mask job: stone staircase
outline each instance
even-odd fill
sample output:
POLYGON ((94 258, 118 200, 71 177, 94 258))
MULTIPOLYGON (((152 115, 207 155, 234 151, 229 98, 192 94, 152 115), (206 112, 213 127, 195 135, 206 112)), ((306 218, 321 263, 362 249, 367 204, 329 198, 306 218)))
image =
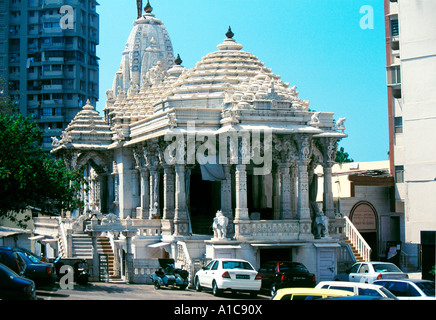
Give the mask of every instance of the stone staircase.
MULTIPOLYGON (((85 234, 72 234, 72 257, 75 258, 88 259, 92 259, 93 257, 92 238, 85 234)), ((109 275, 111 281, 115 281, 120 280, 120 277, 115 275, 114 262, 114 255, 109 239, 106 237, 98 237, 97 239, 98 253, 108 255, 108 259, 109 275)))
POLYGON ((356 262, 362 262, 366 261, 364 259, 357 249, 349 239, 347 237, 344 242, 348 244, 350 247, 356 260, 356 262))
POLYGON ((114 254, 109 239, 106 237, 99 237, 97 240, 98 245, 99 249, 99 253, 108 255, 108 259, 109 277, 111 281, 117 281, 121 280, 121 277, 115 274, 114 261, 114 254))

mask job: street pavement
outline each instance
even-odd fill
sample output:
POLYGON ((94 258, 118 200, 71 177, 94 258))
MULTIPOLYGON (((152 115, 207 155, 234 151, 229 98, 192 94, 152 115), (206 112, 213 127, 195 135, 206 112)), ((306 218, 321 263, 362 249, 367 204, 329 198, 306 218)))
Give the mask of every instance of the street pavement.
POLYGON ((123 282, 92 282, 86 285, 77 285, 76 283, 72 289, 63 289, 57 284, 51 288, 37 288, 36 293, 38 299, 43 300, 266 300, 270 298, 262 295, 252 299, 249 294, 241 293, 233 294, 229 292, 223 293, 219 298, 212 295, 211 291, 198 292, 190 288, 183 290, 171 287, 164 287, 158 290, 154 289, 154 285, 134 284, 130 284, 123 282))

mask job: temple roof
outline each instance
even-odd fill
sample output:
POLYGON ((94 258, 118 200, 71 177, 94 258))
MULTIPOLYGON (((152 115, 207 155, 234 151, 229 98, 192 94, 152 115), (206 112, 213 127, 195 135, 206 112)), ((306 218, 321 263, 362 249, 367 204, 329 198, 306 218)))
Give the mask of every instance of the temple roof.
POLYGON ((53 152, 63 148, 88 149, 106 149, 113 141, 113 133, 110 128, 110 127, 93 107, 88 99, 86 104, 82 109, 69 124, 61 136, 61 140, 59 141, 53 140, 53 152))
POLYGON ((114 85, 118 83, 117 90, 108 90, 105 110, 106 123, 88 103, 67 128, 58 148, 68 146, 75 148, 115 148, 125 145, 131 145, 176 131, 185 132, 190 121, 195 121, 196 130, 218 133, 234 128, 251 130, 267 128, 278 134, 310 133, 317 137, 345 137, 343 124, 344 118, 340 118, 340 125, 334 124, 332 112, 313 112, 309 110, 309 101, 300 100, 295 86, 291 87, 269 69, 253 54, 243 51, 243 46, 234 39, 234 34, 230 27, 223 42, 217 45, 217 50, 206 55, 192 69, 183 68, 180 56, 174 59, 172 50, 165 51, 160 46, 162 41, 154 41, 154 35, 159 34, 158 38, 170 45, 170 41, 162 22, 154 17, 150 10, 134 22, 134 27, 123 55, 122 65, 114 80, 114 85))
MULTIPOLYGON (((234 35, 230 28, 226 34, 227 38, 217 46, 218 51, 207 54, 198 62, 194 68, 187 70, 180 65, 176 65, 165 72, 163 65, 159 62, 149 70, 146 76, 147 84, 135 90, 130 90, 130 95, 123 92, 113 102, 113 106, 109 106, 113 117, 130 118, 133 113, 136 120, 145 118, 165 108, 172 107, 221 108, 226 104, 235 104, 243 108, 258 107, 260 101, 273 101, 276 107, 278 100, 281 108, 291 110, 291 107, 307 111, 309 102, 300 100, 296 87, 292 87, 280 80, 280 76, 273 74, 257 57, 250 53, 242 51, 243 46, 233 39, 234 35), (207 100, 207 103, 199 103, 200 100, 207 100)), ((264 102, 265 108, 271 108, 271 102, 268 107, 264 102)))
POLYGON ((168 33, 162 21, 155 17, 148 1, 145 9, 145 13, 133 22, 133 27, 125 46, 122 56, 120 67, 116 73, 113 81, 112 92, 116 96, 121 92, 128 93, 131 87, 136 88, 141 88, 143 84, 147 82, 146 75, 149 70, 159 61, 164 72, 165 72, 174 65, 174 57, 172 44, 168 33))

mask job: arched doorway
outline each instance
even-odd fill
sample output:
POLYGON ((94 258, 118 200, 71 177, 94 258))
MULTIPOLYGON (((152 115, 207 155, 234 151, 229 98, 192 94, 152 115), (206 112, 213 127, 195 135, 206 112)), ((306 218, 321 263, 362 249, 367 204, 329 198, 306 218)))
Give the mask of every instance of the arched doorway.
POLYGON ((375 208, 370 202, 364 201, 360 201, 353 206, 350 213, 350 219, 362 236, 372 249, 371 254, 371 260, 378 260, 378 215, 375 208))

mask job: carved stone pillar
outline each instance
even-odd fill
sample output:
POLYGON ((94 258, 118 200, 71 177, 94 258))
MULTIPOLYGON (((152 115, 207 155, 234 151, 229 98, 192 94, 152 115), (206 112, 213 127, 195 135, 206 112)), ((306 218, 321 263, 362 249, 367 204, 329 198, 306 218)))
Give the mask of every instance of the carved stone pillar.
POLYGON ((186 197, 185 174, 185 164, 175 164, 175 204, 174 227, 174 235, 188 235, 188 221, 186 203, 186 197))
POLYGON ((298 163, 298 196, 297 219, 310 219, 309 195, 308 193, 309 189, 309 185, 307 167, 307 162, 300 160, 298 163))
POLYGON ((248 220, 249 218, 248 214, 247 199, 247 180, 246 165, 242 164, 236 165, 235 178, 236 200, 235 219, 236 221, 243 220, 248 220))
POLYGON ((153 219, 155 217, 159 215, 159 187, 160 173, 157 164, 154 164, 150 166, 150 185, 149 189, 150 193, 150 206, 149 219, 153 219))
POLYGON ((140 189, 141 187, 140 204, 141 210, 140 214, 139 219, 145 219, 149 218, 149 213, 150 203, 149 199, 150 195, 149 186, 149 179, 150 174, 148 169, 142 168, 138 170, 140 170, 140 189))
POLYGON ((297 215, 297 205, 298 189, 297 185, 298 177, 297 178, 298 171, 298 167, 296 163, 291 164, 291 171, 290 175, 291 183, 291 203, 292 219, 296 219, 297 215))
POLYGON ((309 136, 305 135, 297 136, 297 140, 299 148, 299 160, 297 161, 298 169, 298 194, 297 217, 299 219, 310 219, 309 194, 309 181, 307 167, 309 163, 310 159, 311 152, 310 145, 311 145, 309 136))
POLYGON ((221 181, 221 210, 224 216, 226 216, 229 220, 227 233, 229 236, 233 235, 233 228, 232 205, 232 191, 231 184, 232 186, 231 173, 231 165, 225 164, 223 167, 226 179, 221 181))
POLYGON ((273 216, 275 220, 279 220, 280 218, 281 207, 280 205, 281 201, 280 192, 280 171, 278 167, 279 166, 274 166, 272 171, 273 177, 273 216))
POLYGON ((292 215, 291 208, 291 181, 289 163, 279 163, 280 173, 281 188, 280 193, 281 194, 280 201, 280 219, 291 219, 292 215))
POLYGON ((335 218, 334 205, 333 197, 332 184, 332 165, 334 164, 329 162, 323 166, 324 178, 324 183, 323 204, 323 210, 325 215, 329 218, 333 219, 335 218))
POLYGON ((163 219, 172 219, 174 216, 174 167, 170 165, 164 165, 164 202, 163 215, 163 219))
POLYGON ((321 138, 320 141, 322 146, 324 158, 323 168, 324 178, 323 208, 324 213, 328 218, 333 219, 335 218, 334 206, 332 184, 332 167, 335 163, 336 149, 337 138, 321 138))

